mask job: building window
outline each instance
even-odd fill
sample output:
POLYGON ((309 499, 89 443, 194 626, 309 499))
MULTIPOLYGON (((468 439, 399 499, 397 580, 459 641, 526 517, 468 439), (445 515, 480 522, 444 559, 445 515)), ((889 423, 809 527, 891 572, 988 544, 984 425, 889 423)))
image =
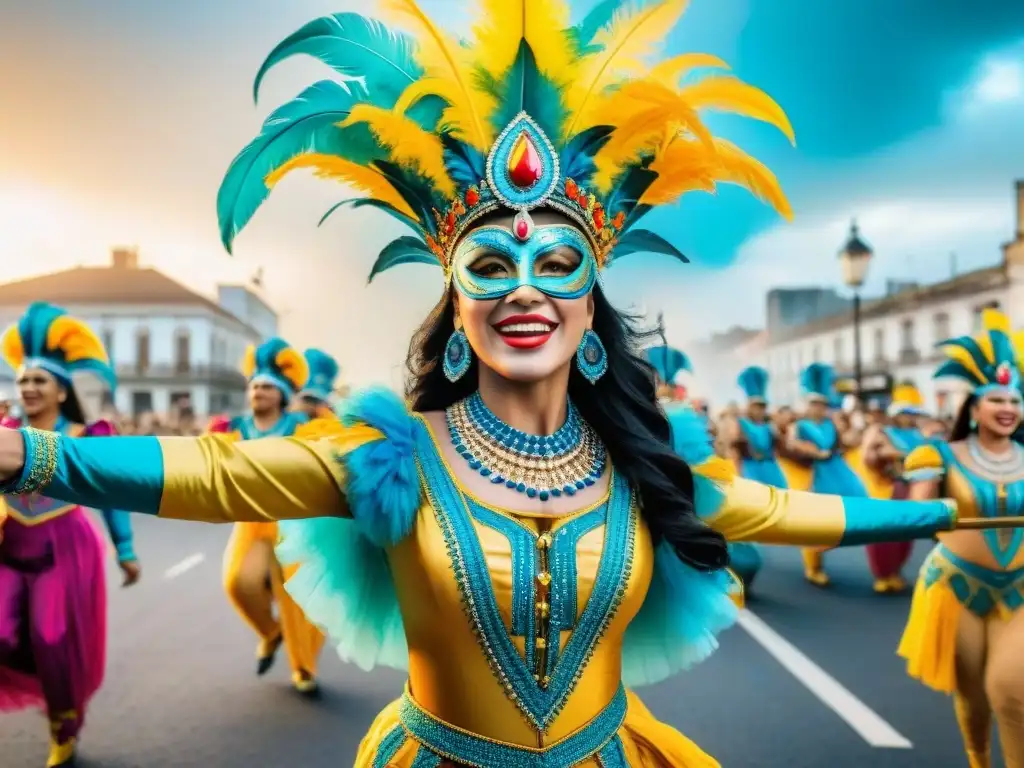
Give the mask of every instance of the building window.
POLYGON ((901 362, 908 363, 916 362, 919 356, 915 342, 915 324, 913 319, 907 318, 901 322, 901 342, 899 356, 901 362))
POLYGON ((153 409, 153 400, 152 393, 148 391, 136 391, 132 393, 132 415, 137 417, 146 414, 151 413, 153 409))
POLYGON ((136 340, 136 365, 137 369, 140 373, 144 373, 149 369, 150 363, 150 335, 148 330, 140 330, 137 335, 136 340))
POLYGON ((950 338, 950 319, 948 313, 944 312, 938 312, 933 317, 933 321, 934 339, 936 343, 943 341, 950 338))
POLYGON ((842 365, 844 358, 844 351, 843 336, 838 336, 834 338, 833 347, 833 351, 834 363, 837 365, 842 365))
POLYGON ((819 343, 815 343, 812 348, 812 362, 821 362, 821 348, 819 343))
POLYGON ((191 338, 188 330, 180 330, 176 333, 175 342, 175 369, 177 373, 187 373, 190 369, 190 354, 191 338))
POLYGON ((883 327, 874 328, 873 336, 874 356, 876 363, 883 363, 885 360, 885 332, 883 327))

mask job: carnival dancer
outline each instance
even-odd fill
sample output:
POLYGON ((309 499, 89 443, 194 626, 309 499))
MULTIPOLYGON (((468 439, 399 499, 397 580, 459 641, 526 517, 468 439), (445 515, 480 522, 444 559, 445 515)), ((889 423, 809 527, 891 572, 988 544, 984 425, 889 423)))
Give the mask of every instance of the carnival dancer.
MULTIPOLYGON (((1024 550, 1024 530, 1002 532, 965 530, 943 535, 922 566, 899 652, 907 661, 908 674, 934 689, 952 695, 971 768, 990 768, 990 740, 994 713, 1006 768, 1024 768, 1024 620, 1024 550)), ((949 442, 935 441, 916 447, 905 459, 904 466, 912 500, 945 496, 955 499, 964 513, 990 518, 1024 513, 1024 448, 1011 437, 1021 422, 1020 349, 1015 347, 1006 316, 992 309, 983 312, 983 331, 976 337, 960 337, 941 344, 949 359, 939 366, 934 376, 957 378, 972 389, 960 410, 949 442)))
POLYGON ((597 280, 598 271, 638 250, 679 254, 667 241, 637 226, 641 213, 718 179, 743 181, 787 211, 773 176, 729 144, 712 141, 695 108, 730 105, 789 128, 780 109, 763 94, 730 78, 704 80, 698 92, 676 86, 683 70, 718 60, 692 56, 672 60, 643 78, 632 56, 667 35, 685 5, 680 1, 611 8, 605 3, 579 26, 569 27, 569 7, 553 0, 488 2, 465 42, 446 35, 409 0, 402 0, 403 18, 420 32, 415 42, 353 13, 316 21, 287 39, 267 65, 298 52, 312 52, 359 80, 322 82, 269 118, 265 131, 230 169, 220 197, 222 233, 229 244, 266 194, 263 174, 310 166, 366 191, 358 203, 398 216, 416 231, 385 247, 373 271, 416 261, 442 266, 446 290, 412 345, 407 401, 381 389, 350 399, 340 435, 315 441, 277 437, 227 444, 213 436, 79 441, 33 430, 0 431, 0 477, 11 490, 37 489, 83 502, 108 497, 166 518, 230 522, 322 517, 282 523, 278 555, 300 566, 287 588, 315 621, 329 630, 342 656, 367 668, 384 663, 409 670, 407 691, 376 718, 355 759, 356 768, 461 765, 713 768, 718 762, 652 714, 622 684, 660 681, 706 656, 736 614, 725 573, 728 539, 827 546, 928 535, 955 526, 955 506, 945 501, 897 502, 790 493, 736 477, 729 462, 713 458, 706 430, 690 409, 671 409, 672 426, 658 406, 650 370, 634 353, 637 339, 628 321, 611 307, 597 280), (278 130, 287 120, 319 110, 325 118, 298 123, 307 137, 278 130), (251 177, 255 149, 263 159, 251 177), (439 119, 437 91, 447 105, 439 119))
MULTIPOLYGON (((108 550, 103 537, 84 508, 35 493, 7 494, 0 505, 0 713, 38 706, 46 710, 50 726, 50 749, 47 766, 74 766, 78 736, 84 723, 88 703, 100 687, 104 676, 106 647, 106 594, 104 561, 108 550)), ((0 338, 0 350, 6 363, 16 371, 16 380, 26 426, 65 435, 107 436, 115 433, 109 422, 87 424, 71 378, 73 373, 88 372, 101 378, 112 390, 117 383, 102 343, 88 326, 54 306, 37 302, 0 338)), ((96 498, 91 506, 100 507, 127 586, 137 583, 141 572, 134 550, 129 514, 108 508, 108 500, 96 498)), ((16 420, 4 419, 5 426, 20 425, 16 420)))
MULTIPOLYGON (((278 536, 277 523, 264 521, 236 523, 224 556, 223 576, 226 593, 237 611, 258 636, 256 671, 261 677, 270 670, 283 644, 289 660, 292 684, 299 693, 310 696, 318 694, 317 662, 324 635, 309 621, 283 587, 294 568, 282 568, 272 551, 278 536)), ((275 337, 247 350, 242 369, 247 379, 251 413, 229 420, 218 420, 208 431, 227 434, 232 440, 248 440, 295 435, 313 437, 310 418, 304 413, 287 410, 288 404, 307 383, 309 372, 306 358, 282 339, 275 337)))
POLYGON ((309 379, 297 398, 296 409, 306 414, 310 419, 319 418, 334 418, 333 402, 336 380, 340 373, 340 367, 336 359, 320 349, 310 348, 305 351, 304 355, 309 371, 309 379))
POLYGON ((692 366, 689 357, 683 352, 666 344, 650 347, 644 349, 644 357, 653 368, 656 376, 656 384, 659 400, 664 404, 681 402, 685 399, 684 395, 685 391, 679 384, 678 379, 683 372, 692 373, 692 366))
MULTIPOLYGON (((737 382, 747 399, 746 414, 727 422, 726 436, 730 458, 734 461, 741 476, 761 483, 779 488, 787 488, 786 479, 776 459, 776 448, 781 439, 768 417, 768 403, 767 398, 769 375, 764 368, 752 366, 741 371, 737 382)), ((762 564, 761 554, 755 545, 748 543, 730 544, 730 561, 732 570, 739 575, 748 591, 762 564)))
MULTIPOLYGON (((869 419, 861 447, 859 466, 851 465, 862 479, 869 495, 874 498, 907 499, 907 484, 903 479, 903 460, 915 448, 927 442, 916 426, 917 417, 924 415, 922 396, 913 383, 904 383, 894 388, 886 420, 869 419)), ((874 580, 874 591, 880 594, 903 592, 908 586, 901 573, 912 552, 913 542, 867 544, 865 549, 874 580)))
MULTIPOLYGON (((835 399, 834 376, 831 366, 813 362, 800 373, 801 388, 807 404, 805 417, 799 420, 791 427, 787 442, 791 454, 802 457, 811 468, 809 489, 816 493, 835 494, 854 498, 867 496, 864 485, 848 464, 844 455, 849 446, 843 445, 843 439, 829 413, 829 406, 835 399)), ((817 586, 827 586, 830 580, 823 567, 823 549, 814 547, 802 549, 806 580, 817 586)))

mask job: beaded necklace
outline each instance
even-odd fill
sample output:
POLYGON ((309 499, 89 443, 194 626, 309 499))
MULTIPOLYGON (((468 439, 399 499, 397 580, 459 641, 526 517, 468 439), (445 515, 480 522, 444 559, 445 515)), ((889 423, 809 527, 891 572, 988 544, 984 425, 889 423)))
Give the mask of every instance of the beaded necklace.
POLYGON ((565 424, 551 436, 529 435, 501 421, 486 405, 478 392, 447 409, 446 420, 454 448, 468 463, 470 467, 492 482, 543 501, 553 496, 570 495, 595 484, 604 472, 607 458, 605 447, 591 427, 582 418, 570 402, 565 424))

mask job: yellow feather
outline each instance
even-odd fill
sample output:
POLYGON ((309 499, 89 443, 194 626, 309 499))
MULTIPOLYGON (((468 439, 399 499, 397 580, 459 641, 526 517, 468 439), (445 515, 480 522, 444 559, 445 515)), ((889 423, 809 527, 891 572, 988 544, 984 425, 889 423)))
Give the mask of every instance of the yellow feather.
POLYGON ((695 141, 680 140, 672 143, 650 167, 658 173, 658 177, 646 191, 642 199, 642 203, 661 204, 675 202, 679 197, 687 192, 696 191, 714 192, 716 181, 720 172, 720 161, 716 154, 707 150, 703 145, 695 141))
POLYGON ((988 308, 982 311, 982 325, 988 331, 997 331, 1009 336, 1012 332, 1011 325, 1008 317, 1003 313, 996 309, 988 308))
POLYGON ((703 67, 723 69, 729 70, 728 64, 718 57, 708 54, 693 53, 679 55, 665 60, 655 65, 645 79, 656 82, 675 91, 684 76, 694 69, 703 67))
POLYGON ((525 39, 531 48, 538 70, 558 82, 568 82, 572 77, 575 58, 565 31, 570 25, 570 6, 565 0, 480 0, 474 32, 473 56, 476 66, 497 80, 501 80, 515 61, 521 40, 525 39))
MULTIPOLYGON (((792 219, 792 210, 775 176, 767 167, 728 141, 715 139, 715 153, 708 156, 708 162, 712 163, 710 174, 716 183, 730 183, 742 186, 759 198, 770 204, 786 219, 792 219)), ((687 185, 707 178, 705 168, 691 170, 690 166, 694 160, 693 143, 677 139, 650 165, 659 175, 642 197, 641 203, 655 205, 674 202, 685 192, 695 188, 707 189, 703 186, 695 187, 687 185)))
POLYGON ((476 22, 473 27, 474 39, 474 57, 478 66, 496 80, 500 79, 515 60, 521 39, 524 35, 524 7, 527 0, 479 0, 476 22))
POLYGON ((606 144, 594 158, 598 169, 595 182, 599 190, 607 191, 622 166, 634 164, 646 153, 660 154, 681 131, 694 135, 713 152, 714 140, 695 110, 673 90, 659 83, 645 79, 625 83, 604 99, 594 114, 599 124, 615 126, 615 130, 606 144))
POLYGON ((1019 331, 1015 331, 1011 336, 1012 343, 1014 347, 1018 362, 1022 370, 1024 370, 1024 330, 1019 331))
POLYGON ((920 407, 923 406, 923 398, 916 386, 908 384, 902 384, 893 388, 892 395, 893 402, 906 403, 920 407))
POLYGON ((296 390, 300 390, 307 382, 309 375, 308 364, 302 354, 293 348, 287 347, 276 354, 275 363, 280 372, 292 385, 296 390))
POLYGON ((256 366, 256 346, 251 344, 246 347, 240 367, 242 373, 246 379, 250 379, 254 375, 256 366))
MULTIPOLYGON (((987 377, 982 372, 975 361, 973 356, 966 350, 958 346, 946 346, 943 351, 948 358, 961 364, 975 376, 978 381, 986 381, 987 377)), ((991 360, 991 349, 988 353, 991 360)))
POLYGON ((595 124, 590 115, 599 98, 609 86, 615 85, 624 73, 635 72, 643 66, 643 59, 651 54, 676 24, 686 8, 687 0, 663 0, 617 14, 610 26, 595 35, 594 44, 603 46, 601 51, 583 57, 566 96, 566 104, 570 117, 565 135, 569 137, 595 124))
POLYGON ((791 123, 783 110, 774 100, 761 90, 745 83, 734 77, 717 76, 707 78, 696 83, 683 87, 679 93, 679 98, 698 110, 709 108, 732 112, 768 123, 779 129, 795 145, 795 137, 791 123))
POLYGON ((566 31, 570 25, 570 5, 564 0, 523 0, 524 10, 524 37, 532 50, 539 71, 560 84, 571 82, 574 78, 577 58, 570 46, 566 31))
POLYGON ((315 153, 305 153, 290 160, 266 176, 264 181, 268 188, 272 188, 286 175, 293 170, 301 168, 312 168, 319 177, 332 179, 346 184, 378 200, 388 203, 404 214, 418 221, 419 217, 405 201, 384 176, 372 168, 354 163, 337 156, 315 153))
POLYGON ((365 122, 379 142, 390 149, 391 159, 396 163, 413 167, 433 182, 436 189, 447 198, 455 195, 455 186, 446 170, 443 146, 440 139, 436 134, 426 131, 411 119, 393 111, 367 104, 359 104, 352 108, 349 116, 339 127, 365 122))
POLYGON ((60 350, 69 364, 83 360, 94 360, 104 363, 110 363, 107 354, 100 339, 85 323, 70 316, 65 315, 57 318, 51 323, 47 331, 46 347, 50 350, 60 350))
POLYGON ((4 333, 0 341, 0 353, 9 367, 16 369, 21 365, 24 360, 25 355, 23 343, 19 333, 17 325, 11 325, 4 333))
MULTIPOLYGON (((383 0, 382 10, 410 24, 418 42, 416 57, 429 81, 450 81, 454 87, 448 91, 456 97, 447 99, 450 105, 446 121, 451 127, 458 126, 466 141, 482 151, 487 151, 494 137, 493 131, 487 124, 483 116, 490 113, 494 106, 494 96, 474 87, 471 51, 457 43, 435 25, 414 0, 383 0)), ((423 81, 408 86, 423 89, 423 81)), ((430 92, 420 90, 421 97, 430 92)))

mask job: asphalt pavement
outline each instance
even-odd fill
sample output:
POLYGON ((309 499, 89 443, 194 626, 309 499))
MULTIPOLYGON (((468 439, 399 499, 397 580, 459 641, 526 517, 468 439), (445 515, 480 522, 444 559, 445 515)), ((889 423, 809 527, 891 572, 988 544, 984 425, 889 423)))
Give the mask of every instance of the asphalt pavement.
MULTIPOLYGON (((281 663, 264 678, 254 677, 254 639, 229 606, 220 587, 220 564, 229 528, 136 517, 136 539, 145 574, 141 583, 129 590, 120 589, 115 565, 111 567, 108 680, 93 702, 80 747, 81 768, 343 768, 351 765, 359 741, 378 710, 401 692, 400 673, 380 669, 368 674, 343 664, 326 648, 321 673, 323 696, 318 702, 302 699, 290 690, 286 663, 281 663)), ((950 701, 907 678, 895 651, 908 610, 910 596, 878 597, 873 594, 863 550, 830 552, 826 561, 834 586, 824 591, 803 582, 798 552, 787 548, 768 548, 763 569, 740 625, 723 634, 721 649, 708 661, 686 674, 638 692, 656 715, 686 733, 727 768, 966 768, 950 701)), ((47 751, 46 724, 37 712, 0 717, 0 768, 43 768, 47 751)), ((914 573, 930 544, 919 542, 908 576, 914 573)))

